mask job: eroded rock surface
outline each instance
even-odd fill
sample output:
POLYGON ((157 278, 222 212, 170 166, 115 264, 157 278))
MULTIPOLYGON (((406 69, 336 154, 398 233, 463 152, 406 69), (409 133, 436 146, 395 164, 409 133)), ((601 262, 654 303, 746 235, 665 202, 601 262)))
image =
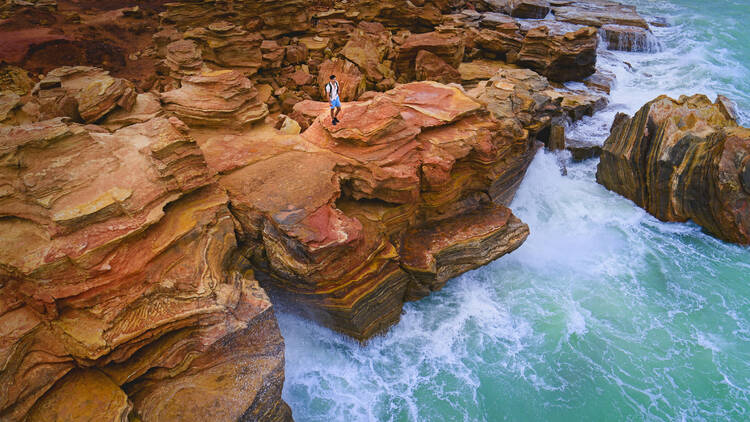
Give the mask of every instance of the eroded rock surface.
MULTIPOLYGON (((55 2, 12 2, 0 7, 0 59, 12 65, 0 65, 0 327, 0 420, 98 419, 105 420, 289 420, 292 415, 280 397, 283 380, 283 343, 265 290, 291 303, 290 309, 363 341, 397 323, 404 301, 418 299, 441 287, 452 277, 515 250, 528 235, 528 227, 507 208, 541 140, 559 139, 564 122, 592 113, 606 101, 601 96, 553 87, 549 82, 575 80, 606 90, 608 76, 594 74, 597 31, 641 32, 644 28, 633 8, 597 0, 595 10, 580 2, 439 0, 427 1, 354 0, 346 2, 197 0, 82 4, 62 0, 55 2), (322 88, 332 72, 343 85, 344 112, 339 125, 332 126, 322 88)), ((744 166, 740 186, 750 186, 750 172, 744 166)))
POLYGON ((150 420, 176 420, 188 410, 223 420, 235 420, 244 412, 272 415, 279 420, 289 417, 289 410, 279 399, 283 375, 283 344, 273 318, 270 303, 253 278, 229 271, 227 267, 237 243, 227 197, 207 167, 200 149, 166 118, 158 117, 108 133, 104 128, 68 123, 59 118, 26 125, 0 128, 0 187, 0 245, 2 348, 0 416, 3 420, 49 420, 50 415, 67 420, 85 419, 87 415, 119 420, 128 415, 150 420), (255 335, 256 326, 266 326, 264 336, 255 335), (196 385, 193 390, 178 387, 179 383, 196 385), (220 372, 228 379, 222 384, 216 378, 220 372), (168 393, 173 384, 181 393, 168 393), (255 394, 266 397, 256 403, 255 394))
POLYGON ((404 300, 415 299, 443 286, 450 274, 456 275, 515 249, 528 235, 528 228, 503 207, 491 202, 509 203, 535 150, 516 117, 494 118, 481 104, 456 88, 429 82, 405 84, 367 101, 345 103, 340 124, 332 126, 324 102, 295 108, 299 116, 318 114, 301 135, 283 134, 261 124, 248 132, 219 134, 204 130, 193 133, 230 198, 232 212, 239 223, 240 244, 244 255, 256 265, 260 279, 275 295, 291 302, 297 311, 358 339, 366 339, 397 322, 404 300), (429 253, 441 255, 444 248, 456 251, 455 263, 446 257, 450 270, 440 270, 441 276, 426 285, 404 266, 399 248, 410 226, 436 230, 435 239, 441 246, 429 253), (478 209, 507 216, 469 224, 478 209))
POLYGON ((597 181, 606 187, 630 199, 656 217, 665 221, 684 221, 691 219, 712 234, 726 241, 743 244, 750 244, 750 188, 748 184, 750 168, 750 129, 738 126, 726 99, 719 97, 713 104, 704 94, 689 97, 683 96, 676 100, 665 96, 659 97, 643 106, 633 117, 618 115, 601 153, 601 160, 597 170, 597 181))

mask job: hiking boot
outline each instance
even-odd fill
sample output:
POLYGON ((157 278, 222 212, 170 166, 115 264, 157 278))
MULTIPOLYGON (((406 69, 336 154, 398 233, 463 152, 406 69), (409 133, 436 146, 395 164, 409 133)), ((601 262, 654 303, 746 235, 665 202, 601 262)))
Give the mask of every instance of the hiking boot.
POLYGON ((332 121, 332 125, 336 125, 338 122, 338 120, 337 119, 333 119, 332 121))

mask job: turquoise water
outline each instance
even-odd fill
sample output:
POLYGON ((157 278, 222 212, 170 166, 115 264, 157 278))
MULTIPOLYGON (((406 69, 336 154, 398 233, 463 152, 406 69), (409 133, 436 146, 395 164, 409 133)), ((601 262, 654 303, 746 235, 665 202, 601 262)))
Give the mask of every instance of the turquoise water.
MULTIPOLYGON (((594 183, 596 161, 567 165, 568 176, 562 176, 557 155, 539 152, 511 207, 530 226, 531 234, 524 246, 487 266, 452 280, 443 290, 419 302, 407 304, 400 324, 364 347, 317 325, 280 311, 278 317, 287 346, 284 396, 298 421, 471 421, 750 420, 750 249, 726 244, 705 234, 695 224, 661 223, 625 199, 594 183)), ((712 1, 710 8, 695 0, 662 2, 641 0, 634 2, 645 15, 667 17, 673 27, 654 29, 663 51, 656 54, 617 53, 600 59, 599 67, 616 73, 618 81, 608 109, 570 129, 570 137, 603 142, 615 112, 632 112, 658 94, 723 93, 737 102, 743 123, 750 124, 750 4, 738 1, 712 1)))

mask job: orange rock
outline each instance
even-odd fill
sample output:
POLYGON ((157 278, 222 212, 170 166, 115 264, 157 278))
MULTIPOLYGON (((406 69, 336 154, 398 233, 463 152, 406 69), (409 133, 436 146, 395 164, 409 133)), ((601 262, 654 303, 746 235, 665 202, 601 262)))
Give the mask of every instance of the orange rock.
MULTIPOLYGON (((474 100, 457 88, 430 82, 406 84, 384 94, 375 94, 370 101, 344 103, 340 124, 332 126, 325 103, 298 103, 297 113, 320 114, 301 136, 285 134, 263 124, 237 132, 196 131, 192 132, 204 152, 210 167, 220 174, 220 183, 228 192, 243 254, 258 267, 257 275, 274 296, 294 303, 291 309, 362 341, 396 323, 408 288, 416 292, 419 288, 402 268, 398 245, 408 227, 431 224, 488 206, 490 196, 504 202, 509 202, 534 152, 520 124, 513 118, 495 120, 474 100)), ((509 227, 482 220, 487 244, 494 244, 481 257, 465 248, 476 248, 461 232, 444 241, 466 252, 466 263, 452 270, 455 274, 499 256, 521 244, 525 236, 509 235, 509 227)))
POLYGON ((733 115, 721 98, 712 103, 705 95, 681 96, 678 101, 662 95, 643 106, 632 118, 622 115, 618 116, 604 145, 597 171, 597 181, 606 187, 630 199, 656 217, 665 221, 684 221, 691 219, 715 236, 732 243, 750 244, 750 191, 747 184, 750 159, 750 129, 738 127, 733 115))
POLYGON ((132 404, 123 390, 109 378, 101 372, 95 369, 78 369, 68 374, 40 399, 26 419, 31 422, 95 420, 118 422, 128 420, 132 409, 132 404))
POLYGON ((324 100, 326 99, 325 86, 330 80, 330 75, 335 75, 339 84, 341 101, 348 101, 355 100, 366 88, 364 75, 360 71, 357 66, 347 60, 334 59, 332 60, 327 60, 320 65, 318 78, 317 79, 320 96, 324 100))
POLYGON ((392 76, 392 71, 389 66, 383 63, 385 59, 392 47, 391 36, 390 31, 386 30, 381 23, 360 22, 354 33, 350 37, 345 46, 342 48, 341 53, 345 58, 357 65, 371 83, 375 84, 385 78, 392 76))
POLYGON ((257 92, 250 81, 238 71, 228 70, 202 72, 198 75, 185 77, 182 81, 182 88, 160 94, 166 110, 172 112, 189 125, 194 126, 243 126, 263 119, 268 113, 267 106, 259 101, 257 92))
POLYGON ((34 93, 38 96, 42 118, 46 119, 65 116, 75 120, 89 123, 97 121, 118 107, 127 111, 132 108, 135 102, 136 94, 133 84, 123 79, 110 77, 108 72, 101 69, 90 67, 79 66, 75 67, 63 67, 52 70, 39 83, 34 89, 34 93))
POLYGON ((415 66, 415 75, 417 80, 430 80, 445 83, 459 83, 461 79, 461 75, 459 74, 458 70, 444 62, 441 58, 426 50, 420 50, 416 57, 415 66))
POLYGON ((464 44, 462 40, 459 36, 447 33, 429 32, 430 33, 414 34, 408 37, 398 48, 396 58, 395 67, 399 75, 399 79, 406 82, 412 80, 415 70, 415 63, 417 55, 421 50, 426 50, 438 56, 451 66, 455 68, 460 64, 464 55, 464 44))
POLYGON ((598 40, 597 29, 590 27, 581 28, 570 32, 559 32, 555 29, 551 30, 546 26, 540 26, 529 30, 524 39, 517 60, 519 64, 532 69, 554 81, 580 80, 594 73, 595 69, 598 40))
POLYGON ((431 224, 411 229, 404 234, 404 241, 400 250, 402 266, 413 276, 413 282, 408 286, 407 299, 414 300, 423 297, 433 291, 440 290, 448 280, 476 267, 490 262, 497 257, 511 252, 520 246, 529 234, 529 228, 516 217, 505 206, 488 204, 487 206, 431 224))
MULTIPOLYGON (((271 345, 260 343, 252 347, 268 349, 259 360, 239 349, 228 355, 213 354, 212 345, 246 341, 248 325, 266 319, 271 305, 253 279, 228 271, 225 266, 236 247, 235 227, 229 211, 227 195, 216 183, 195 143, 163 117, 131 125, 111 133, 93 125, 81 126, 56 119, 23 126, 0 128, 0 185, 8 187, 0 202, 0 276, 3 280, 0 311, 2 353, 0 419, 21 421, 28 412, 45 420, 50 411, 65 419, 64 412, 127 415, 124 395, 115 387, 127 384, 128 398, 145 381, 158 390, 189 374, 195 380, 211 376, 212 363, 245 355, 242 366, 222 366, 225 375, 239 375, 256 362, 256 373, 269 384, 246 383, 240 400, 224 391, 203 392, 216 415, 283 407, 279 397, 284 352, 274 324, 264 337, 271 345), (81 375, 66 375, 74 366, 96 368, 111 378, 112 386, 94 371, 81 375), (254 403, 254 391, 269 395, 262 403, 254 403), (70 395, 76 396, 78 406, 70 406, 70 395)), ((188 396, 173 395, 159 399, 161 405, 176 408, 187 406, 188 396)), ((145 415, 149 409, 138 399, 133 401, 135 415, 145 415)))

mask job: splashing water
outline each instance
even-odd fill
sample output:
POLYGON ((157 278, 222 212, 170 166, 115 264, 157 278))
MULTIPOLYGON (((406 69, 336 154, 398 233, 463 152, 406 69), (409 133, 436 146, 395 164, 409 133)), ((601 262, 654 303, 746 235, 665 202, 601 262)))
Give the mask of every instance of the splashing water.
MULTIPOLYGON (((568 176, 561 176, 557 156, 541 151, 534 161, 511 207, 532 229, 523 247, 491 264, 450 281, 446 288, 420 301, 407 304, 400 323, 365 346, 278 309, 277 314, 286 342, 286 380, 283 397, 292 407, 296 421, 422 421, 711 420, 750 420, 750 249, 721 242, 703 233, 695 224, 661 223, 627 200, 595 183, 596 161, 567 165, 568 176)), ((722 93, 737 102, 741 123, 750 125, 750 8, 744 1, 718 0, 708 6, 697 0, 633 1, 645 15, 666 17, 673 26, 653 29, 663 49, 657 54, 615 52, 602 55, 598 66, 618 76, 608 109, 573 126, 569 132, 571 138, 603 143, 615 112, 633 112, 658 94, 722 93)))

